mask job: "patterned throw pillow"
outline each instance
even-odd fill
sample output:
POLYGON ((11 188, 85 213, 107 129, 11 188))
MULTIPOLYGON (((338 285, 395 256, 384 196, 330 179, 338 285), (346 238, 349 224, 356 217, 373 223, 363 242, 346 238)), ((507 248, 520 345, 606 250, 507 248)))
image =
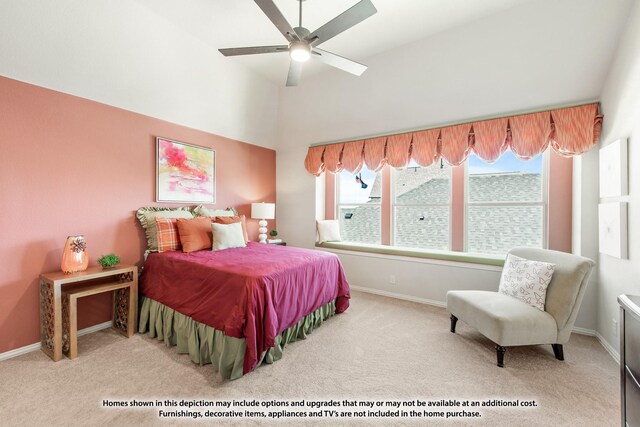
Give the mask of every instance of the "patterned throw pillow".
POLYGON ((516 298, 544 312, 547 288, 552 278, 553 273, 555 269, 555 264, 529 260, 509 254, 505 262, 501 277, 499 288, 499 292, 516 298))
POLYGON ((147 238, 147 243, 148 245, 147 252, 157 252, 157 236, 156 225, 154 219, 155 217, 172 218, 193 218, 190 207, 183 207, 172 208, 160 207, 143 207, 137 210, 136 216, 144 230, 147 238))
POLYGON ((156 217, 155 220, 157 231, 157 236, 158 252, 176 251, 181 249, 181 243, 179 237, 179 233, 177 225, 177 218, 164 218, 156 217))

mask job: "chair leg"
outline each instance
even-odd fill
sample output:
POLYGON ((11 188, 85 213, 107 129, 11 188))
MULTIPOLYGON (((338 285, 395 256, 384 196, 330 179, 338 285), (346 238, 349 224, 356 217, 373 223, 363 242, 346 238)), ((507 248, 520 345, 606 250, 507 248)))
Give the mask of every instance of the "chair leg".
POLYGON ((450 331, 453 333, 455 333, 456 325, 458 318, 452 314, 451 314, 450 318, 451 322, 450 331))
POLYGON ((497 361, 497 366, 500 367, 504 367, 504 355, 506 351, 506 347, 500 346, 501 345, 496 345, 497 361))
POLYGON ((563 348, 562 344, 552 344, 552 349, 553 347, 554 354, 557 360, 559 360, 563 361, 564 359, 563 348))

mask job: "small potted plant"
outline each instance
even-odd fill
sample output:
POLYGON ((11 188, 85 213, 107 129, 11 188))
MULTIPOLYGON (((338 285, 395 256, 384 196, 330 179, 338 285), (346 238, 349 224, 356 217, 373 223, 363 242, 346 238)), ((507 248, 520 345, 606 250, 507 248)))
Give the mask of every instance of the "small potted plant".
POLYGON ((269 232, 270 238, 269 240, 268 238, 268 243, 276 244, 280 244, 282 241, 282 239, 278 239, 277 237, 278 235, 278 231, 274 229, 269 232))
POLYGON ((102 267, 104 269, 112 268, 116 266, 120 261, 120 257, 114 253, 110 253, 110 254, 103 255, 97 260, 98 262, 102 267))

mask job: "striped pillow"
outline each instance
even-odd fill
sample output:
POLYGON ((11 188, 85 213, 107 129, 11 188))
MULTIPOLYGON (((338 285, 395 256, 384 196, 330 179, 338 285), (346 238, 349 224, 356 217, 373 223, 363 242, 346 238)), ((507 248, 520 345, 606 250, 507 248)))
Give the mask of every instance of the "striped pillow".
POLYGON ((168 218, 154 217, 157 233, 158 252, 176 251, 181 249, 181 244, 177 224, 177 218, 168 218))

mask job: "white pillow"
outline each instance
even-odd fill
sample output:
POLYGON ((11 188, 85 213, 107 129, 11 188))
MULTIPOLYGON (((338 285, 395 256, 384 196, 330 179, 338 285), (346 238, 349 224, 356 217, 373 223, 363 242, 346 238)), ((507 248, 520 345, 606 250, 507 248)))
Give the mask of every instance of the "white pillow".
POLYGON ((237 248, 246 246, 241 222, 236 222, 238 223, 224 224, 212 223, 213 241, 212 246, 212 250, 220 250, 230 248, 237 248))
POLYGON ((516 298, 544 312, 547 288, 552 278, 553 273, 555 269, 555 264, 529 260, 509 254, 506 259, 502 273, 499 288, 499 292, 516 298))
POLYGON ((319 243, 328 242, 337 242, 342 241, 341 234, 340 236, 339 221, 337 220, 317 220, 317 229, 319 237, 318 241, 319 243))

